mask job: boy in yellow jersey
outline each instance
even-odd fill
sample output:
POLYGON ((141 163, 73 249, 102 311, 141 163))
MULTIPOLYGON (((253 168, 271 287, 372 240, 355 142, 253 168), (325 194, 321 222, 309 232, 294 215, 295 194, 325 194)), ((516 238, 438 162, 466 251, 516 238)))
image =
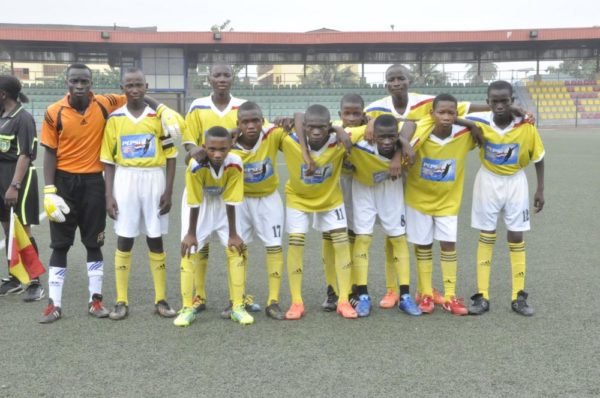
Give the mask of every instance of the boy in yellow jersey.
MULTIPOLYGON (((220 126, 230 130, 236 127, 237 119, 237 111, 240 105, 246 101, 232 96, 231 90, 234 79, 233 69, 230 65, 216 64, 210 67, 208 79, 212 89, 211 95, 197 99, 193 101, 186 116, 186 129, 182 139, 185 150, 194 156, 204 142, 204 133, 213 126, 220 126)), ((206 307, 206 296, 205 283, 209 252, 208 243, 198 251, 190 255, 189 260, 197 265, 193 267, 195 274, 194 284, 195 288, 194 307, 197 312, 203 311, 206 307)), ((182 238, 187 232, 189 213, 189 207, 185 206, 186 191, 182 195, 181 232, 182 238)), ((252 311, 260 311, 260 306, 253 304, 249 296, 248 309, 252 311)), ((230 305, 223 312, 224 319, 230 317, 230 305)))
POLYGON ((468 311, 455 293, 456 285, 457 261, 455 245, 457 234, 457 216, 459 212, 464 182, 464 170, 467 153, 476 147, 472 134, 480 134, 478 127, 472 122, 457 118, 457 100, 449 94, 440 94, 434 99, 431 118, 423 119, 419 122, 410 142, 416 153, 415 163, 408 172, 405 200, 406 204, 408 241, 415 244, 418 271, 422 297, 419 307, 423 313, 431 313, 434 309, 432 282, 432 246, 434 238, 440 242, 441 252, 441 267, 444 284, 444 309, 456 315, 466 315, 468 311))
POLYGON ((251 242, 255 234, 266 246, 266 257, 269 293, 265 310, 267 316, 279 320, 285 319, 285 314, 279 306, 279 296, 283 271, 282 233, 284 225, 284 213, 282 200, 278 191, 279 183, 277 168, 277 155, 282 142, 287 135, 283 129, 271 125, 263 127, 264 121, 261 109, 256 103, 248 101, 242 104, 238 110, 238 128, 240 133, 234 145, 231 153, 238 155, 242 159, 244 167, 244 200, 242 204, 236 207, 236 215, 240 225, 240 235, 245 244, 251 242))
MULTIPOLYGON (((304 306, 301 293, 303 266, 304 238, 308 230, 310 214, 313 214, 313 228, 321 232, 328 232, 332 239, 339 297, 337 312, 345 318, 356 318, 357 314, 348 301, 350 290, 351 262, 347 231, 347 224, 339 181, 345 149, 338 145, 339 138, 332 131, 329 111, 323 105, 311 105, 305 113, 302 129, 295 134, 285 137, 281 146, 289 172, 289 179, 286 184, 286 228, 289 235, 289 244, 287 260, 288 276, 291 293, 291 305, 286 314, 286 319, 300 319, 304 313, 304 306), (301 144, 303 140, 307 143, 310 155, 314 160, 316 167, 313 173, 307 174, 301 144)), ((333 127, 342 138, 347 135, 341 127, 333 127)))
POLYGON ((246 310, 244 304, 244 290, 247 262, 244 243, 237 232, 236 209, 243 201, 243 166, 240 157, 231 153, 232 139, 229 131, 217 125, 207 130, 203 149, 189 163, 186 173, 187 204, 190 208, 188 230, 182 240, 181 251, 182 255, 181 268, 181 290, 183 307, 174 322, 175 326, 188 326, 195 320, 196 312, 193 307, 193 286, 194 272, 193 267, 198 265, 189 261, 190 255, 199 247, 203 247, 215 232, 226 249, 227 258, 229 293, 233 305, 230 318, 243 325, 254 323, 254 319, 246 310))
POLYGON ((530 162, 534 162, 537 179, 537 188, 534 195, 534 213, 541 211, 544 205, 544 160, 545 150, 536 127, 522 118, 513 116, 510 111, 513 100, 513 91, 510 83, 503 81, 495 81, 488 86, 488 102, 492 112, 467 115, 467 118, 475 122, 482 130, 486 142, 480 152, 482 166, 477 174, 473 190, 473 198, 471 218, 472 227, 480 230, 480 234, 477 255, 477 277, 478 293, 472 296, 473 304, 468 308, 471 314, 479 315, 489 310, 489 282, 493 249, 496 238, 496 228, 498 216, 502 211, 506 226, 512 272, 512 309, 519 314, 530 317, 535 312, 527 302, 528 294, 524 291, 526 269, 525 246, 522 232, 530 230, 530 218, 528 184, 524 169, 530 162))
POLYGON ((409 293, 410 270, 409 253, 405 235, 406 229, 403 184, 402 180, 391 177, 389 169, 392 159, 401 146, 398 134, 398 122, 394 116, 385 113, 374 120, 375 144, 371 144, 364 139, 364 130, 353 132, 352 139, 355 143, 349 159, 354 166, 352 186, 352 203, 354 210, 356 238, 353 255, 353 281, 356 285, 355 295, 359 296, 355 308, 359 317, 368 316, 371 309, 371 302, 367 289, 369 258, 368 254, 375 222, 378 219, 392 246, 392 257, 395 268, 394 272, 399 277, 401 297, 399 304, 400 309, 410 315, 421 315, 421 311, 414 302, 409 293))
POLYGON ((149 252, 150 266, 154 282, 156 312, 162 317, 174 317, 176 314, 166 301, 166 256, 163 246, 162 235, 168 233, 168 214, 170 210, 177 153, 172 137, 164 133, 160 120, 155 113, 144 101, 147 85, 144 75, 140 69, 130 69, 125 72, 121 87, 127 98, 127 104, 113 112, 106 124, 100 157, 105 166, 106 206, 107 214, 115 220, 114 226, 117 237, 117 249, 115 255, 115 271, 117 298, 115 308, 109 315, 112 320, 123 320, 128 314, 128 283, 134 239, 141 233, 145 234, 149 252), (166 179, 162 168, 166 165, 166 179))

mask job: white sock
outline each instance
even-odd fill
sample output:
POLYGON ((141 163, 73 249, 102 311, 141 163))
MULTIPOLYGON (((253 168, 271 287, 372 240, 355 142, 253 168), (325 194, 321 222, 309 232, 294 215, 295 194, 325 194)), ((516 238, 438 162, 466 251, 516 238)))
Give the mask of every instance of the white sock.
POLYGON ((48 271, 49 275, 48 283, 49 285, 49 298, 52 299, 54 306, 61 307, 62 290, 66 273, 66 268, 56 267, 50 266, 48 271))
POLYGON ((102 294, 103 269, 104 263, 103 261, 97 261, 95 262, 87 262, 87 268, 89 283, 88 287, 89 289, 89 300, 91 303, 93 294, 102 294))

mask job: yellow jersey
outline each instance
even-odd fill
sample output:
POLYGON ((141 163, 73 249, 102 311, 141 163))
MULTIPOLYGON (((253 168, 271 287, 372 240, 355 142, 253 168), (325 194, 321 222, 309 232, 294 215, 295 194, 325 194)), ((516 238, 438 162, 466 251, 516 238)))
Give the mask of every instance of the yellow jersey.
POLYGON ((411 140, 411 145, 415 150, 415 164, 409 169, 405 187, 405 200, 406 204, 422 213, 434 216, 453 216, 458 214, 462 198, 464 179, 464 171, 467 154, 477 146, 468 129, 462 126, 453 125, 451 135, 443 139, 431 134, 434 125, 431 118, 426 118, 417 124, 417 128, 411 140))
POLYGON ((186 179, 187 201, 188 206, 193 207, 199 207, 203 201, 205 196, 221 197, 224 202, 229 205, 238 205, 242 203, 244 194, 243 171, 243 166, 240 157, 230 152, 217 172, 208 162, 201 164, 192 159, 189 164, 186 170, 186 179))
POLYGON ((166 158, 176 158, 178 153, 172 138, 168 136, 164 136, 161 121, 150 107, 146 106, 141 116, 137 118, 132 115, 125 105, 111 114, 106 124, 101 149, 100 160, 104 163, 114 164, 129 167, 160 167, 166 165, 166 158))
MULTIPOLYGON (((402 118, 410 120, 417 121, 429 116, 432 109, 433 101, 436 96, 412 93, 408 93, 408 102, 404 114, 399 114, 394 107, 392 97, 390 96, 385 97, 370 104, 365 108, 365 112, 370 118, 374 119, 383 114, 391 114, 397 118, 402 118)), ((458 114, 461 115, 468 113, 470 106, 470 102, 458 102, 458 114)))
POLYGON ((268 127, 263 129, 255 145, 252 149, 246 149, 239 144, 235 144, 231 152, 239 156, 243 160, 244 180, 244 195, 250 197, 262 197, 272 194, 279 186, 279 180, 277 164, 277 155, 283 139, 287 134, 284 130, 273 125, 269 125, 268 127))
POLYGON ((289 174, 289 178, 285 186, 286 206, 305 212, 321 212, 333 209, 343 204, 343 199, 340 184, 340 176, 345 153, 345 149, 339 145, 335 134, 330 134, 327 143, 318 151, 310 150, 310 154, 316 165, 315 173, 311 176, 303 175, 306 169, 297 135, 293 133, 283 138, 281 149, 284 155, 289 174))
POLYGON ((362 125, 361 127, 350 129, 346 129, 350 135, 353 145, 351 153, 348 160, 352 165, 353 174, 352 175, 354 179, 367 186, 373 186, 390 178, 389 171, 389 167, 390 159, 383 156, 379 155, 376 143, 370 144, 364 138, 365 129, 362 125))
POLYGON ((237 127, 237 111, 240 105, 247 100, 236 98, 232 96, 228 105, 223 111, 219 110, 213 103, 211 96, 196 99, 193 101, 186 116, 186 128, 182 137, 182 144, 192 144, 198 146, 204 143, 204 133, 213 126, 221 126, 229 130, 237 127))
POLYGON ((501 175, 511 175, 526 167, 530 161, 536 163, 543 159, 545 151, 540 135, 536 127, 521 118, 514 118, 510 125, 503 129, 495 125, 492 112, 483 112, 468 114, 466 118, 474 122, 482 129, 485 144, 480 150, 480 157, 482 165, 491 172, 501 175))

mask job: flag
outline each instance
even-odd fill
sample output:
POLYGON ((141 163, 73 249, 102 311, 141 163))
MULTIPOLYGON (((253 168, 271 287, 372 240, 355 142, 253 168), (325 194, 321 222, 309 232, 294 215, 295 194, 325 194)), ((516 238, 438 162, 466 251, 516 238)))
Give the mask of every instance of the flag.
POLYGON ((17 215, 11 212, 12 214, 9 245, 9 273, 17 278, 23 284, 29 284, 31 280, 43 274, 46 270, 40 261, 39 257, 17 215))

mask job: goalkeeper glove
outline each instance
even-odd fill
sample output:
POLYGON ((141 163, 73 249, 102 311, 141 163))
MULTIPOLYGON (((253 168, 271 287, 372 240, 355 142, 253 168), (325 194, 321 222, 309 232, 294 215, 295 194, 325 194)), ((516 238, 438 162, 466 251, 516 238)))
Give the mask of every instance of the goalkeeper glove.
POLYGON ((175 138, 182 133, 185 127, 185 120, 180 114, 169 108, 165 104, 160 104, 157 108, 157 116, 161 119, 164 135, 169 136, 175 138))
POLYGON ((53 185, 47 185, 44 189, 44 207, 47 215, 50 220, 54 222, 61 223, 65 221, 66 219, 65 215, 70 213, 70 208, 61 197, 56 194, 57 188, 53 185))

